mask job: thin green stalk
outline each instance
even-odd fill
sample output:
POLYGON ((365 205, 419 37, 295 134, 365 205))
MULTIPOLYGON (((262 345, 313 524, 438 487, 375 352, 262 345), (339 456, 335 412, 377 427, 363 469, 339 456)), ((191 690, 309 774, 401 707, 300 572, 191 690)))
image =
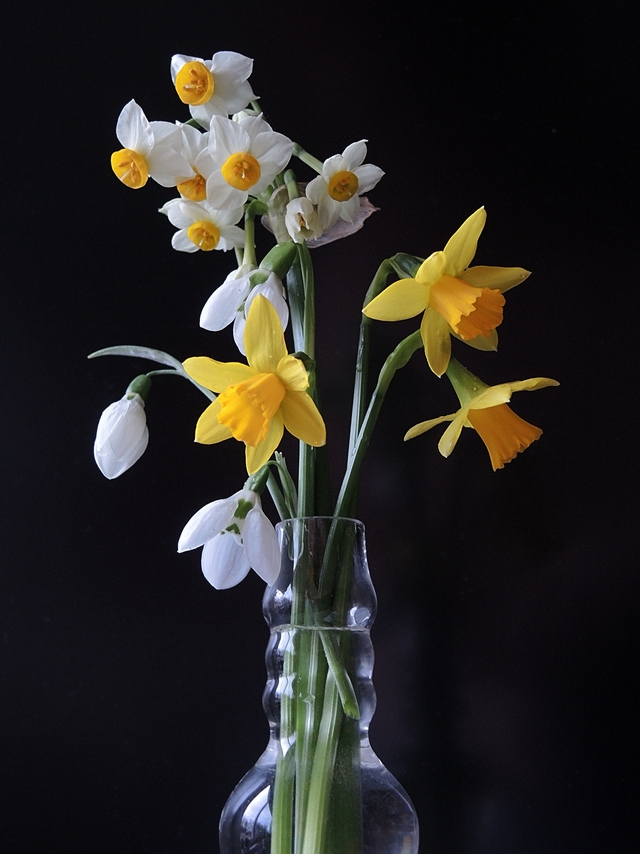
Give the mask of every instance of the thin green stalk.
MULTIPOLYGON (((366 402, 371 331, 373 321, 362 313, 356 363, 349 443, 349 457, 354 452, 359 432, 366 410, 366 402)), ((396 270, 390 260, 386 259, 379 266, 366 294, 363 304, 365 306, 384 289, 389 275, 396 270)))
POLYGON ((255 249, 255 214, 250 206, 245 212, 244 223, 244 250, 242 263, 248 265, 257 266, 257 261, 255 249))
POLYGON ((400 342, 384 363, 357 438, 354 450, 349 459, 336 505, 335 516, 352 516, 356 513, 357 489, 362 463, 367 449, 387 390, 397 370, 405 366, 415 351, 423 345, 419 329, 400 342))
POLYGON ((323 163, 305 150, 298 144, 294 142, 293 149, 293 155, 312 168, 321 175, 322 171, 323 163))

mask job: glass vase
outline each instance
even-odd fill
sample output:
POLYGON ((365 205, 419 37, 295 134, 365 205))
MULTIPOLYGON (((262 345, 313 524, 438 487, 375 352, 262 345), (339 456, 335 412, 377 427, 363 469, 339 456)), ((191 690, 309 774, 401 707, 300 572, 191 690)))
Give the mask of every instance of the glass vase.
POLYGON ((234 790, 226 804, 220 820, 220 854, 418 854, 418 821, 409 796, 372 751, 367 733, 375 707, 375 693, 371 679, 374 657, 369 631, 375 617, 376 599, 368 568, 363 524, 353 519, 312 517, 286 520, 277 526, 282 556, 279 577, 265 592, 262 608, 271 633, 266 653, 267 681, 262 701, 271 728, 267 749, 234 790))

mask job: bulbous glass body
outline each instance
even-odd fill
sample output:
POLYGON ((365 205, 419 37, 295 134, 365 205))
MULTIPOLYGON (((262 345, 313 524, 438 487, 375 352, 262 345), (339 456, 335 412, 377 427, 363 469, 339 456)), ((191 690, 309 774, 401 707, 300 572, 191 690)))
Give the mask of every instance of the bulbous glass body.
POLYGON ((367 733, 376 702, 372 679, 374 657, 369 631, 375 617, 376 599, 368 568, 363 525, 355 520, 314 517, 288 520, 277 525, 282 557, 279 578, 264 592, 263 611, 271 632, 266 654, 267 680, 262 702, 271 728, 267 749, 234 790, 224 808, 220 823, 220 854, 418 854, 418 821, 409 796, 372 751, 367 733))

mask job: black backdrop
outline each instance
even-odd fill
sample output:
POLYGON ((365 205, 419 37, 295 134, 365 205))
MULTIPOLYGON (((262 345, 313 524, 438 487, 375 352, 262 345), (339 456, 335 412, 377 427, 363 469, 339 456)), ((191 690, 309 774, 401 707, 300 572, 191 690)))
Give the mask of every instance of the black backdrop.
MULTIPOLYGON (((260 615, 261 582, 253 575, 232 591, 216 592, 201 577, 198 553, 175 555, 176 537, 195 508, 238 489, 243 473, 240 448, 196 446, 190 439, 202 402, 186 383, 156 382, 147 410, 152 441, 141 462, 115 482, 105 480, 92 462, 92 442, 98 415, 146 365, 118 358, 86 362, 87 352, 116 343, 145 343, 183 357, 203 353, 234 358, 230 336, 207 333, 195 325, 203 302, 233 264, 229 256, 175 253, 169 243, 172 227, 153 211, 171 195, 155 185, 135 194, 118 185, 108 166, 117 114, 132 96, 153 120, 183 117, 169 81, 170 55, 232 49, 255 57, 253 84, 273 125, 323 158, 366 136, 371 160, 388 173, 370 198, 381 208, 358 235, 318 251, 319 359, 335 475, 341 470, 359 305, 379 260, 401 250, 423 255, 441 247, 454 229, 482 203, 489 214, 476 262, 527 266, 535 275, 509 295, 498 356, 465 350, 461 359, 490 383, 539 375, 556 377, 562 386, 514 398, 516 411, 545 429, 541 440, 497 474, 476 435, 466 430, 449 461, 437 454, 435 434, 402 444, 407 426, 456 407, 447 381, 435 382, 416 356, 392 387, 365 471, 361 507, 380 606, 374 633, 378 708, 372 727, 372 745, 410 792, 420 815, 424 854, 560 854, 637 851, 635 772, 637 639, 636 240, 632 187, 636 169, 633 23, 610 6, 596 14, 568 3, 546 15, 532 7, 426 4, 424 19, 411 4, 211 4, 115 3, 68 5, 36 19, 27 7, 13 8, 5 65, 3 237, 3 528, 1 699, 3 850, 10 852, 216 852, 216 823, 227 794, 264 748, 267 730, 260 703, 266 630, 260 615)), ((376 327, 379 360, 410 326, 382 323, 376 327)))

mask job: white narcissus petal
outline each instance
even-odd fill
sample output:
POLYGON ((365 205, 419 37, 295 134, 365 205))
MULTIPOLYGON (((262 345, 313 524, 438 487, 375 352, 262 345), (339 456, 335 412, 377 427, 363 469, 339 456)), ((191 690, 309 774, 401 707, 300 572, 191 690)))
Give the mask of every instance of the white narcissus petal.
POLYGON ((179 539, 178 546, 178 552, 184 552, 201 546, 216 535, 230 524, 237 504, 237 493, 228 498, 217 500, 206 505, 196 512, 186 524, 179 539))
POLYGON ((94 447, 94 458, 102 473, 110 480, 118 477, 134 464, 142 455, 147 447, 149 436, 142 398, 137 394, 131 399, 124 398, 112 404, 103 412, 98 425, 94 447))
POLYGON ((323 164, 321 178, 328 182, 331 177, 338 171, 343 171, 345 167, 342 154, 336 154, 326 159, 323 164))
POLYGON ((181 198, 169 200, 160 210, 160 212, 166 214, 171 224, 178 228, 187 228, 193 223, 203 218, 203 213, 204 209, 197 204, 199 203, 188 202, 181 198))
POLYGON ((184 157, 169 146, 163 145, 156 145, 147 157, 149 173, 156 182, 165 187, 174 187, 178 184, 193 177, 194 173, 189 163, 184 157))
POLYGON ((321 199, 327 196, 328 193, 326 180, 321 176, 317 176, 308 183, 305 190, 306 197, 315 205, 318 205, 321 199))
POLYGON ((350 223, 354 222, 358 214, 360 205, 360 197, 356 194, 350 199, 344 202, 336 202, 339 207, 339 217, 343 220, 350 223))
POLYGON ((273 584, 279 573, 279 564, 280 560, 277 536, 273 526, 261 509, 259 496, 256 496, 256 503, 247 515, 242 530, 245 551, 247 559, 256 573, 268 584, 273 584))
POLYGON ((222 251, 226 251, 243 246, 244 242, 244 231, 235 225, 224 225, 218 222, 217 224, 220 230, 220 235, 216 250, 222 251))
POLYGON ((185 55, 173 55, 171 59, 171 72, 172 80, 175 85, 176 76, 185 63, 196 61, 197 62, 201 62, 206 65, 208 64, 201 58, 185 55))
POLYGON ((358 180, 358 196, 371 190, 381 179, 385 174, 383 170, 376 166, 371 164, 365 164, 353 170, 358 180))
POLYGON ((345 148, 342 154, 344 164, 342 168, 349 171, 355 171, 355 169, 363 164, 367 151, 366 141, 365 139, 352 143, 345 148))
POLYGON ((181 229, 172 236, 171 243, 172 247, 178 251, 188 252, 191 253, 199 251, 199 248, 189 237, 186 229, 181 229))
POLYGON ((210 154, 217 164, 221 167, 230 155, 240 152, 248 152, 251 142, 248 132, 240 125, 225 117, 214 116, 211 120, 210 127, 209 146, 210 154))
POLYGON ((204 545, 202 554, 201 563, 203 573, 208 582, 217 589, 227 589, 236 585, 245 578, 251 568, 245 553, 245 550, 238 536, 230 532, 225 532, 218 535, 204 545))
POLYGON ((147 118, 139 105, 133 99, 125 105, 118 118, 116 128, 116 136, 123 146, 145 156, 152 150, 154 142, 154 136, 147 118))

